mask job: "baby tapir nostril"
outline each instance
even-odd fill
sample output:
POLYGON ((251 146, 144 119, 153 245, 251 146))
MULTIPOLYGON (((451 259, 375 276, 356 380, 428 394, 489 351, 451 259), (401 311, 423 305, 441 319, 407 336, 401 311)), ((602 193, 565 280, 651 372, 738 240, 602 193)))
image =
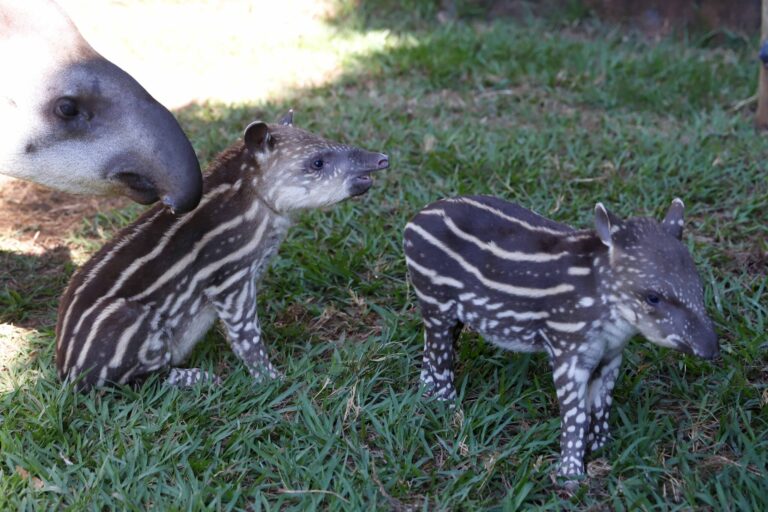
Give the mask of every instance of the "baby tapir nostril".
POLYGON ((703 359, 715 361, 721 359, 721 354, 719 346, 715 340, 714 345, 715 346, 701 356, 703 359))
POLYGON ((384 169, 388 168, 389 164, 388 157, 385 155, 378 161, 377 168, 380 169, 384 169))
POLYGON ((720 358, 720 350, 717 333, 715 332, 714 327, 708 321, 706 324, 701 326, 700 330, 692 336, 694 343, 694 351, 696 355, 708 360, 715 360, 720 358))

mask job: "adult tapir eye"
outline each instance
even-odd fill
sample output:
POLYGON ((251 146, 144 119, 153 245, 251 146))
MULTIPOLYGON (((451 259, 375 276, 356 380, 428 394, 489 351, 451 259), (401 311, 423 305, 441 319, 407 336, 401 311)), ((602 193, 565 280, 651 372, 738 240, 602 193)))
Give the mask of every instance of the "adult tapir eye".
POLYGON ((57 100, 54 109, 55 114, 59 117, 63 119, 68 120, 76 118, 79 114, 79 110, 77 102, 71 98, 65 97, 57 100))
POLYGON ((319 170, 322 169, 325 164, 324 160, 322 159, 316 159, 311 163, 311 167, 315 170, 319 170))
POLYGON ((661 299, 659 295, 655 293, 651 292, 646 295, 645 299, 648 304, 653 306, 657 306, 660 303, 661 299))

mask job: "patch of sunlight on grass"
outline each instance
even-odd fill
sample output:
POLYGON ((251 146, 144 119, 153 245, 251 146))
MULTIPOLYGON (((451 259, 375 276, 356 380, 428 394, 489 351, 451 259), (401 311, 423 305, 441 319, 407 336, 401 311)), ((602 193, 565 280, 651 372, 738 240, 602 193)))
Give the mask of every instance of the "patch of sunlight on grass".
POLYGON ((0 232, 0 251, 19 254, 39 255, 44 252, 45 248, 35 243, 37 240, 25 240, 13 237, 15 233, 2 231, 4 232, 0 232))
POLYGON ((358 32, 339 31, 326 21, 333 13, 335 3, 328 0, 283 0, 279 2, 266 2, 194 0, 186 3, 157 1, 131 2, 84 0, 61 0, 62 5, 94 48, 130 73, 157 99, 169 108, 177 108, 195 101, 216 101, 225 103, 258 102, 281 97, 285 90, 323 85, 337 78, 348 58, 378 51, 395 42, 386 31, 358 32))
POLYGON ((29 329, 6 323, 0 323, 0 392, 4 392, 9 390, 13 387, 14 376, 17 372, 14 369, 19 359, 29 356, 31 336, 37 332, 33 329, 29 329))

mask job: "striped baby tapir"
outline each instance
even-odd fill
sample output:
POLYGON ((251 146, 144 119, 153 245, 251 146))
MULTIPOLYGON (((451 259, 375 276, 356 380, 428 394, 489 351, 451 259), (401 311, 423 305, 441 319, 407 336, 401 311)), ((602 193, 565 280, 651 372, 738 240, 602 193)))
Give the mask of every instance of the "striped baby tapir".
POLYGON ((578 230, 552 221, 522 207, 495 197, 473 196, 440 200, 424 208, 405 226, 404 247, 409 275, 422 313, 425 335, 421 381, 427 393, 449 401, 457 396, 454 386, 455 341, 465 324, 481 334, 488 341, 504 349, 522 352, 546 352, 550 358, 561 416, 561 454, 559 474, 568 477, 584 474, 584 454, 601 448, 609 438, 608 417, 623 350, 629 339, 638 332, 654 343, 709 359, 719 353, 716 331, 705 310, 702 286, 687 247, 681 242, 684 206, 680 198, 673 201, 662 223, 644 216, 623 220, 609 213, 600 202, 594 209, 594 229, 578 230))
POLYGON ((292 111, 275 124, 253 122, 246 128, 243 139, 220 154, 204 180, 204 193, 198 208, 179 217, 160 207, 151 209, 104 246, 73 277, 60 302, 56 333, 56 361, 59 378, 72 381, 80 391, 101 385, 137 381, 153 372, 166 371, 165 383, 186 387, 201 381, 217 381, 216 376, 198 369, 178 368, 217 318, 223 323, 230 346, 255 379, 280 375, 270 362, 257 319, 257 281, 283 240, 296 211, 325 207, 366 192, 372 185, 371 172, 389 167, 386 155, 332 142, 293 126, 292 111))

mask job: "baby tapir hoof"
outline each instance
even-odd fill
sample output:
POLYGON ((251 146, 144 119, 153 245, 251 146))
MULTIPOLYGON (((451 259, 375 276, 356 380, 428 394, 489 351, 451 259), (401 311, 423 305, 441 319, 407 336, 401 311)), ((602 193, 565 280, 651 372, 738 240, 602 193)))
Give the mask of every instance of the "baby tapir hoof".
POLYGON ((421 382, 433 396, 455 399, 454 375, 455 343, 466 324, 503 349, 525 352, 545 351, 550 358, 561 417, 559 476, 570 479, 584 474, 584 454, 601 449, 609 440, 609 415, 625 344, 638 332, 654 343, 707 358, 718 355, 717 335, 705 310, 702 287, 691 256, 682 241, 683 202, 674 199, 662 223, 650 218, 618 219, 598 203, 595 209, 595 229, 578 231, 495 197, 475 196, 441 200, 426 207, 405 226, 404 249, 409 276, 421 310, 425 332, 421 382))
POLYGON ((278 380, 276 381, 284 380, 285 374, 273 366, 270 361, 266 361, 267 364, 250 366, 248 368, 249 373, 255 382, 258 383, 270 380, 278 380))
POLYGON ((422 369, 420 381, 421 380, 424 398, 433 398, 442 401, 452 401, 456 399, 457 395, 456 391, 453 385, 453 374, 452 370, 443 379, 442 375, 435 376, 434 374, 430 374, 427 369, 422 369))
MULTIPOLYGON (((128 383, 182 364, 216 319, 223 323, 229 344, 255 380, 281 377, 269 359, 257 315, 257 282, 276 253, 298 211, 325 207, 366 192, 373 182, 371 174, 388 167, 388 156, 327 140, 293 126, 293 117, 291 112, 274 125, 256 121, 247 127, 241 140, 220 155, 205 178, 204 194, 197 209, 179 217, 156 206, 108 243, 76 273, 61 300, 58 319, 56 363, 60 379, 79 379, 79 390, 111 383, 128 383)), ((187 386, 216 377, 200 370, 172 368, 166 381, 170 385, 187 386)))
POLYGON ((576 493, 579 489, 585 482, 583 479, 574 479, 572 476, 566 479, 561 477, 557 483, 566 491, 571 494, 576 493))
POLYGON ((587 438, 586 453, 590 454, 598 451, 610 444, 611 438, 607 424, 607 421, 603 421, 604 429, 599 423, 595 425, 590 425, 590 430, 587 438))

